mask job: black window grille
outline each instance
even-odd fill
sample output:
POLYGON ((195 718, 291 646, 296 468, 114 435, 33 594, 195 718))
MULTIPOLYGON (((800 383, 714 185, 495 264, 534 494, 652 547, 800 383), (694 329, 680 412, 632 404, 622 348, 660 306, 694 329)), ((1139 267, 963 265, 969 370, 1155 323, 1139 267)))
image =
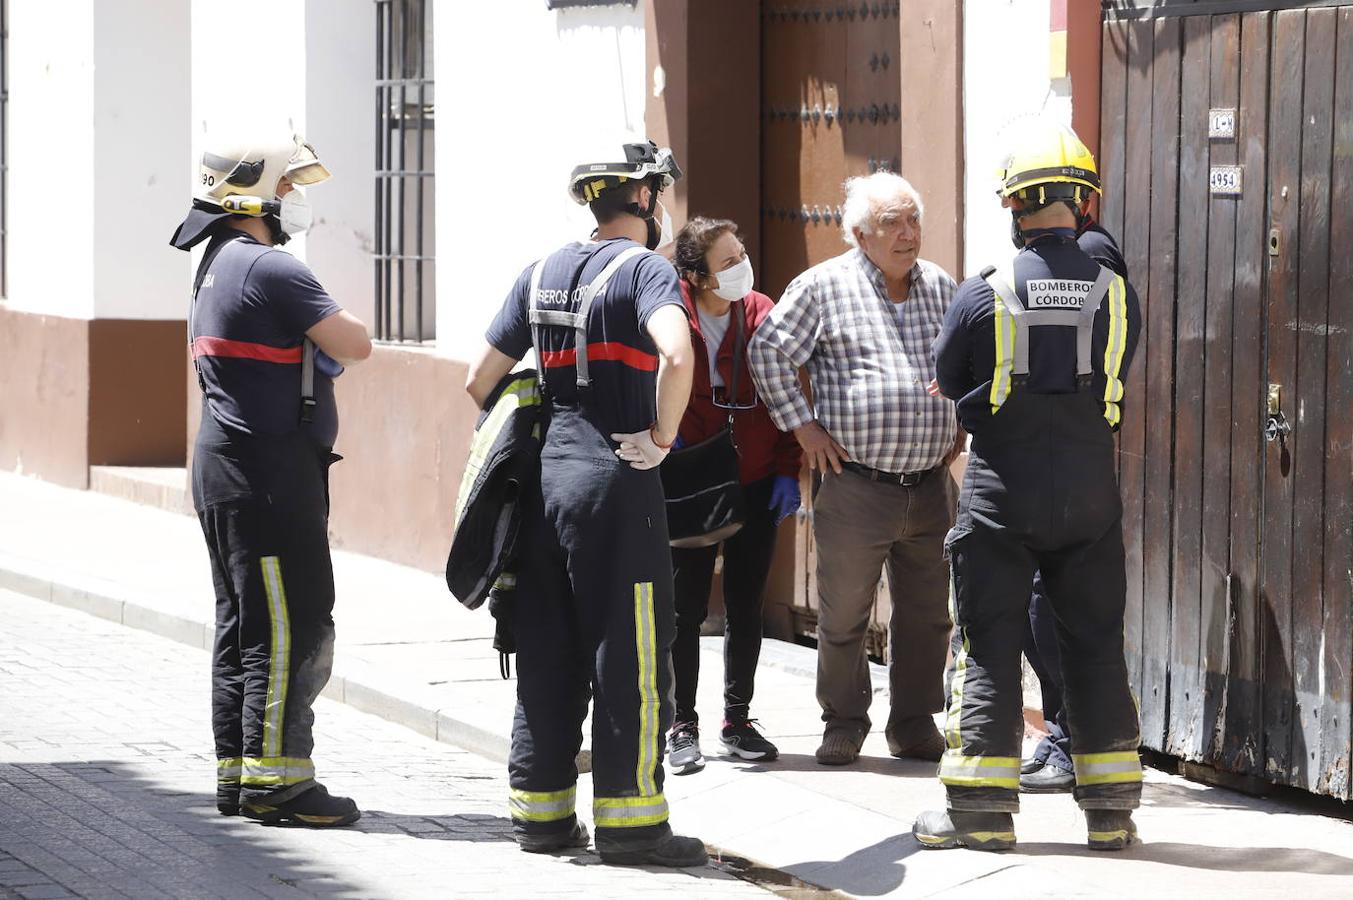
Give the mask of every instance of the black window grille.
POLYGON ((376 337, 382 341, 431 341, 435 334, 434 269, 434 90, 432 50, 433 0, 376 0, 376 89, 375 254, 376 337))

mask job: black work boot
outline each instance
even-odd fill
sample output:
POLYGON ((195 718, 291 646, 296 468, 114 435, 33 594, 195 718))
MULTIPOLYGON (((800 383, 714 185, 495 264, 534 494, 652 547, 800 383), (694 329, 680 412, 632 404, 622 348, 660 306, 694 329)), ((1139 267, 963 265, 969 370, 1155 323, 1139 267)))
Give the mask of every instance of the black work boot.
POLYGON ((564 850, 586 848, 591 840, 586 824, 576 821, 569 831, 563 832, 538 834, 519 833, 515 836, 520 848, 525 852, 536 853, 550 853, 564 850))
POLYGON ((959 847, 989 851, 1010 850, 1016 845, 1012 813, 1002 812, 980 812, 949 810, 941 810, 921 812, 913 826, 912 833, 925 849, 951 849, 959 847))
POLYGON ((1121 850, 1138 841, 1137 830, 1132 818, 1130 810, 1106 809, 1085 809, 1088 833, 1088 847, 1093 850, 1110 851, 1121 850))
POLYGON ((216 790, 216 806, 219 813, 224 816, 235 816, 240 814, 240 786, 238 782, 228 783, 222 783, 218 782, 216 790))
POLYGON ((696 838, 668 834, 655 845, 641 849, 604 849, 599 845, 598 850, 603 862, 611 865, 634 866, 652 865, 679 868, 687 868, 707 865, 708 855, 703 842, 696 838))
POLYGON ((1021 793, 1062 793, 1071 792, 1077 783, 1074 772, 1062 768, 1052 763, 1047 763, 1036 771, 1028 774, 1021 774, 1019 784, 1021 793))
POLYGON ((331 796, 323 785, 316 783, 313 787, 291 798, 275 803, 269 802, 268 795, 245 801, 241 804, 241 813, 247 818, 269 824, 287 822, 310 827, 338 827, 352 824, 360 818, 360 812, 354 801, 349 798, 331 796))

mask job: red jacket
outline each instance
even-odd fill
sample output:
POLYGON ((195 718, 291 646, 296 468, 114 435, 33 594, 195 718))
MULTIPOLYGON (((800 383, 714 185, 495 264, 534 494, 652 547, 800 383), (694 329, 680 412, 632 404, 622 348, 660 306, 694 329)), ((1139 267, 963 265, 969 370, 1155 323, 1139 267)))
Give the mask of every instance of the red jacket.
MULTIPOLYGON (((749 484, 774 475, 799 476, 802 459, 802 450, 793 434, 780 432, 774 425, 764 404, 757 396, 746 356, 746 346, 755 330, 773 308, 773 301, 766 295, 753 291, 742 300, 731 303, 731 315, 742 315, 745 322, 738 383, 738 402, 745 404, 756 403, 751 408, 734 410, 734 438, 739 451, 742 484, 749 484)), ((691 397, 679 428, 679 435, 685 446, 691 446, 717 434, 726 424, 730 410, 714 406, 706 345, 695 304, 688 285, 682 279, 681 288, 690 321, 695 364, 691 397)), ((731 321, 717 354, 716 364, 726 389, 731 389, 737 326, 731 321)))

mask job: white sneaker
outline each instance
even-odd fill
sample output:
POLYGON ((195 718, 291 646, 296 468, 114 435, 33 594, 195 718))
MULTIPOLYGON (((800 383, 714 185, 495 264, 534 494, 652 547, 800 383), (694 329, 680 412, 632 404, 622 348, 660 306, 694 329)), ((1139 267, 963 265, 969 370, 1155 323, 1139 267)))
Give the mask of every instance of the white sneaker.
POLYGON ((671 732, 668 743, 668 764, 676 775, 690 774, 702 770, 706 764, 698 740, 698 728, 692 725, 678 724, 671 732))

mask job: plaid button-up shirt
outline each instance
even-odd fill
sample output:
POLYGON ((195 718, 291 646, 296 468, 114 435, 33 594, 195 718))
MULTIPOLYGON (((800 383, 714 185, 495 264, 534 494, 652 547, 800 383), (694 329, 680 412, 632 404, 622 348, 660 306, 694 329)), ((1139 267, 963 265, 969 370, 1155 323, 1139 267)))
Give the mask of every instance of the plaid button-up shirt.
POLYGON ((858 248, 809 269, 794 280, 755 335, 748 351, 755 381, 776 425, 785 432, 817 419, 858 464, 893 473, 922 471, 940 464, 957 437, 954 403, 942 397, 930 397, 925 388, 935 376, 931 347, 955 294, 955 281, 937 265, 921 259, 912 267, 909 297, 900 306, 890 301, 883 274, 858 248), (807 365, 815 402, 810 405, 797 380, 797 368, 807 365))

